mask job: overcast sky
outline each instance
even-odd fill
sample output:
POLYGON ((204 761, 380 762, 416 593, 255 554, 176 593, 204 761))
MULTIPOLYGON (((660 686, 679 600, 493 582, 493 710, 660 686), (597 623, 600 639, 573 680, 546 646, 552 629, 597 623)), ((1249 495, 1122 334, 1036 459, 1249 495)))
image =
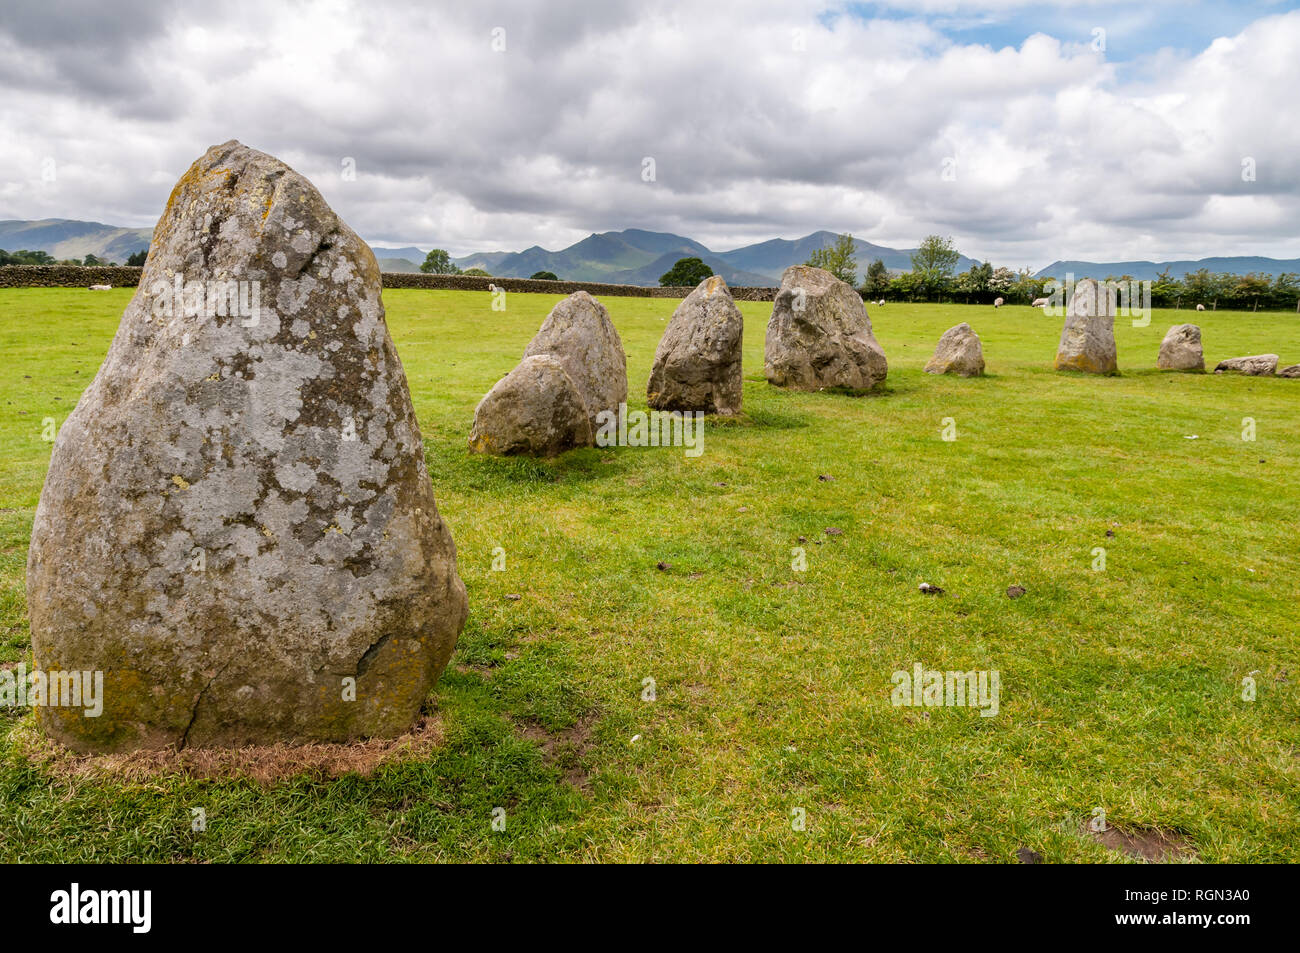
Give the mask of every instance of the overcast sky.
POLYGON ((827 228, 886 245, 911 246, 928 233, 952 234, 963 253, 1002 265, 1040 267, 1056 259, 1169 259, 1245 253, 1300 258, 1300 13, 1295 2, 1024 3, 1011 0, 856 3, 594 0, 586 4, 334 2, 5 2, 0 11, 0 218, 74 218, 137 226, 153 225, 176 179, 208 146, 233 138, 278 156, 309 177, 350 225, 373 244, 443 246, 453 253, 565 246, 591 232, 634 227, 687 234, 716 250, 827 228))

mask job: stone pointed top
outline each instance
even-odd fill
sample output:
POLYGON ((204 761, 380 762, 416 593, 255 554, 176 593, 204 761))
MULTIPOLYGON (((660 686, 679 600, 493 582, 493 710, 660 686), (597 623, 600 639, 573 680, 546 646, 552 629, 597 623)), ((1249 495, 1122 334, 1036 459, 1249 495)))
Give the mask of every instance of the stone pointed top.
POLYGON ((1093 316, 1104 317, 1113 317, 1115 313, 1115 302, 1111 287, 1094 279, 1086 278, 1076 282, 1068 307, 1067 315, 1089 317, 1093 316))
POLYGON ((707 297, 711 296, 716 292, 720 290, 730 293, 727 285, 722 276, 715 274, 703 280, 697 288, 696 291, 703 289, 703 293, 707 297))

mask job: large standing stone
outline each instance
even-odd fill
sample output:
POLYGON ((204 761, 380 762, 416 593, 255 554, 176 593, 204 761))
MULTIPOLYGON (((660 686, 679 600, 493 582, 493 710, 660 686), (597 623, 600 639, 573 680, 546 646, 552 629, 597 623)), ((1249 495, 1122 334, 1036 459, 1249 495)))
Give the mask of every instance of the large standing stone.
POLYGON ((647 388, 648 407, 664 411, 701 412, 731 416, 740 413, 742 404, 742 349, 743 317, 722 277, 715 275, 702 282, 677 306, 658 346, 647 388))
POLYGON ((1076 284, 1068 308, 1055 362, 1056 370, 1072 370, 1107 375, 1117 373, 1117 353, 1113 331, 1114 301, 1107 288, 1093 279, 1084 279, 1076 284))
POLYGON ((1234 358, 1221 361, 1216 367, 1214 373, 1219 374, 1226 372, 1237 373, 1250 376, 1273 376, 1279 361, 1278 354, 1262 354, 1258 355, 1234 358))
POLYGON ((812 391, 828 388, 867 391, 883 382, 887 373, 887 360, 872 331, 871 322, 858 292, 823 269, 798 264, 785 270, 765 336, 765 374, 772 385, 812 391))
POLYGON ((1157 369, 1170 370, 1204 371, 1204 362, 1200 328, 1193 324, 1182 324, 1171 327, 1161 343, 1157 361, 1157 369))
POLYGON ((499 455, 553 456, 571 448, 592 445, 594 437, 586 405, 578 389, 559 360, 552 355, 541 354, 526 358, 492 388, 476 408, 470 446, 474 451, 499 455))
POLYGON ((159 222, 140 282, 101 369, 58 434, 32 532, 27 578, 34 659, 40 670, 103 671, 103 713, 84 718, 82 708, 38 708, 41 722, 53 737, 80 751, 351 739, 399 734, 409 728, 451 653, 466 616, 466 592, 457 574, 454 544, 437 510, 403 370, 387 330, 375 257, 307 180, 277 160, 232 141, 208 150, 177 183, 159 222), (239 313, 217 306, 232 281, 239 313))
POLYGON ((587 409, 593 432, 600 426, 595 416, 606 409, 617 414, 619 405, 626 402, 628 391, 625 354, 618 334, 604 306, 587 292, 579 290, 556 305, 525 350, 524 357, 546 354, 557 357, 581 394, 587 409))
POLYGON ((980 339, 968 323, 964 322, 947 330, 941 337, 933 356, 925 366, 923 371, 934 374, 954 374, 965 377, 981 376, 985 367, 980 339))

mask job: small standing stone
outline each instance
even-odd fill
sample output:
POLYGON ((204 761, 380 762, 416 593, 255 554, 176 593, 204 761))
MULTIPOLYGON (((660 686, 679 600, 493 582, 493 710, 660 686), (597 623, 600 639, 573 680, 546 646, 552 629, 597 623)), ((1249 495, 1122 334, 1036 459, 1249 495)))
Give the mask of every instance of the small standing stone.
POLYGON ((647 401, 650 408, 664 411, 699 412, 723 415, 740 414, 742 403, 742 352, 743 318, 722 276, 714 275, 701 282, 676 308, 658 346, 647 386, 647 401))
POLYGON ((606 411, 616 414, 627 398, 626 358, 618 335, 603 305, 585 291, 576 292, 556 305, 525 350, 523 360, 490 390, 477 407, 469 441, 471 451, 500 455, 521 454, 551 457, 570 448, 593 445, 600 423, 597 416, 606 411))
POLYGON ((1117 351, 1113 332, 1114 300, 1108 289, 1093 279, 1084 279, 1077 283, 1067 309, 1067 314, 1054 364, 1057 370, 1072 370, 1095 374, 1109 375, 1117 373, 1117 351))
POLYGON ((541 354, 526 358, 494 386, 477 406, 469 442, 475 452, 503 455, 519 454, 544 457, 554 456, 572 448, 593 445, 593 433, 586 406, 578 389, 559 360, 551 355, 541 354))
POLYGON ((822 269, 798 264, 785 270, 767 328, 765 346, 765 373, 769 384, 810 392, 830 388, 863 393, 881 384, 887 376, 887 360, 873 333, 871 323, 860 295, 850 286, 822 269))
POLYGON ((1200 328, 1193 324, 1183 324, 1170 327, 1161 344, 1156 365, 1160 370, 1204 371, 1204 363, 1200 328))
POLYGON ((924 368, 925 372, 933 374, 953 374, 964 377, 971 377, 983 375, 985 367, 980 339, 968 323, 964 322, 947 330, 941 337, 933 356, 924 368))

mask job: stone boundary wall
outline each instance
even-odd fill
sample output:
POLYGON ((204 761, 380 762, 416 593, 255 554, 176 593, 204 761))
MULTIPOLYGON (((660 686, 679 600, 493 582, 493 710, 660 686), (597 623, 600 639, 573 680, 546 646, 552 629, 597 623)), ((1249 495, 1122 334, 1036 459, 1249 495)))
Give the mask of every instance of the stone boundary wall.
MULTIPOLYGON (((510 292, 567 295, 583 289, 596 297, 626 296, 660 298, 683 298, 694 289, 690 287, 647 287, 589 282, 537 280, 532 279, 413 273, 383 273, 383 289, 429 289, 489 291, 491 286, 510 292)), ((85 288, 95 284, 108 284, 114 287, 136 287, 143 269, 129 266, 99 267, 51 265, 0 267, 0 287, 52 287, 85 288)), ((734 287, 729 290, 737 301, 773 301, 777 288, 734 287)))
POLYGON ((97 267, 54 265, 12 265, 0 267, 0 288, 27 287, 78 287, 85 288, 95 284, 108 284, 114 287, 134 287, 138 284, 142 268, 134 266, 111 266, 97 267))

